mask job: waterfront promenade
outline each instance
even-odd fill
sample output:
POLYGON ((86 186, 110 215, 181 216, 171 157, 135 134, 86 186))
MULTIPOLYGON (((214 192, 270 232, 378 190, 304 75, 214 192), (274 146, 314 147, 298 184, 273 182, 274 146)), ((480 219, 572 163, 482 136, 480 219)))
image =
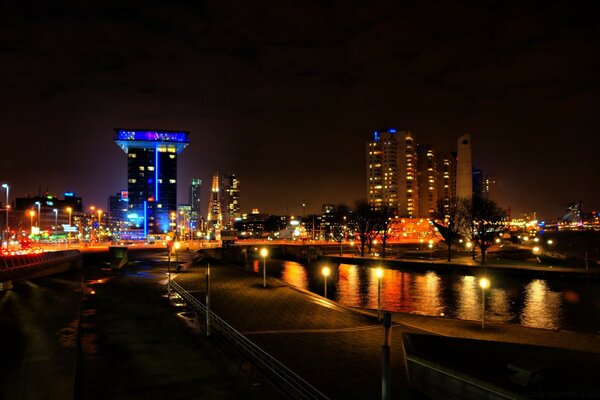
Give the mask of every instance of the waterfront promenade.
MULTIPOLYGON (((317 295, 291 287, 278 280, 269 277, 266 289, 262 287, 262 276, 219 263, 211 268, 211 309, 232 326, 328 396, 335 399, 359 399, 379 397, 381 388, 381 348, 383 337, 383 329, 373 314, 342 307, 317 295)), ((594 378, 589 378, 589 372, 600 368, 600 340, 597 335, 541 330, 511 325, 488 323, 485 330, 481 330, 479 321, 467 321, 401 314, 395 314, 392 341, 393 398, 419 398, 407 382, 401 336, 405 333, 416 334, 422 333, 457 338, 468 338, 493 342, 514 343, 503 348, 504 355, 518 360, 524 353, 535 354, 535 348, 526 348, 518 344, 545 346, 592 353, 590 364, 560 365, 562 361, 569 362, 570 352, 557 351, 556 356, 549 356, 555 372, 562 369, 565 377, 569 377, 563 386, 554 386, 558 390, 568 390, 575 385, 588 393, 596 388, 594 378)), ((206 269, 202 266, 174 276, 175 280, 201 300, 205 297, 204 274, 206 269)), ((477 378, 507 384, 484 374, 477 378)), ((582 360, 581 353, 573 352, 574 359, 582 360)), ((477 365, 466 365, 468 370, 478 370, 477 365)), ((510 390, 520 391, 519 387, 509 386, 510 390)), ((442 347, 437 349, 441 354, 446 350, 442 347)), ((492 360, 479 360, 482 364, 492 360)))

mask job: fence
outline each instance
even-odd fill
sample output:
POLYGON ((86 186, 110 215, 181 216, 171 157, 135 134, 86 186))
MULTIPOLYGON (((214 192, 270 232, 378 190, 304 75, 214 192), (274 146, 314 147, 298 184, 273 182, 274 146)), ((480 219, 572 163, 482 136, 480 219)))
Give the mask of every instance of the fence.
MULTIPOLYGON (((259 369, 264 373, 269 376, 278 384, 282 387, 287 394, 294 398, 301 399, 309 399, 328 400, 326 396, 263 350, 261 349, 215 314, 210 311, 210 320, 211 330, 219 333, 232 346, 236 349, 259 369)), ((171 280, 171 290, 179 295, 189 306, 202 315, 206 317, 206 309, 205 305, 175 282, 171 280)))

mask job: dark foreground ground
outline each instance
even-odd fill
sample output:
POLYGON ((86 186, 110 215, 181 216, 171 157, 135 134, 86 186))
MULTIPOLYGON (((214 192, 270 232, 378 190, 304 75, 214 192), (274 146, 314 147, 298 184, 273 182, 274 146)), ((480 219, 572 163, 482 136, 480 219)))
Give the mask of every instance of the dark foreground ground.
MULTIPOLYGON (((0 293, 0 360, 0 399, 192 399, 281 398, 285 397, 255 369, 218 340, 217 334, 207 340, 202 334, 202 325, 182 309, 173 307, 165 299, 166 267, 161 256, 156 256, 158 263, 136 263, 124 270, 115 272, 98 264, 86 267, 84 274, 77 272, 31 281, 15 282, 15 290, 0 293)), ((319 296, 289 287, 279 280, 268 278, 268 287, 263 289, 261 276, 221 264, 212 267, 212 306, 215 313, 332 399, 379 399, 381 383, 380 361, 383 330, 372 315, 342 307, 319 296)), ((595 377, 600 368, 599 336, 532 329, 494 323, 481 330, 477 322, 399 314, 394 316, 392 343, 392 399, 421 398, 411 387, 406 375, 402 343, 403 334, 421 335, 419 354, 533 398, 600 398, 600 385, 595 377), (505 364, 525 355, 550 367, 545 386, 525 390, 509 382, 505 364)), ((172 277, 200 299, 205 299, 204 264, 172 277)), ((184 261, 193 255, 180 254, 184 261)))
POLYGON ((242 363, 242 370, 238 374, 239 359, 216 340, 209 341, 193 332, 178 315, 178 311, 167 304, 162 283, 164 273, 154 270, 147 264, 138 264, 124 271, 116 272, 100 266, 86 267, 83 279, 80 271, 36 280, 15 282, 14 290, 0 294, 0 336, 2 340, 0 351, 0 399, 238 399, 281 398, 281 394, 276 391, 254 371, 251 378, 243 374, 248 367, 242 363))

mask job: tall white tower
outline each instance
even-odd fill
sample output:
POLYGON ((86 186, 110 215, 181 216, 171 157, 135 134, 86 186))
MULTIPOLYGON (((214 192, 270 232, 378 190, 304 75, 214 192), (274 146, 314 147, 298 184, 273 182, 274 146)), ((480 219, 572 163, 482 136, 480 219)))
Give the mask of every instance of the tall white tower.
POLYGON ((472 198, 473 190, 472 179, 473 181, 472 169, 471 146, 471 141, 469 133, 458 138, 457 147, 457 183, 456 196, 459 198, 472 198))

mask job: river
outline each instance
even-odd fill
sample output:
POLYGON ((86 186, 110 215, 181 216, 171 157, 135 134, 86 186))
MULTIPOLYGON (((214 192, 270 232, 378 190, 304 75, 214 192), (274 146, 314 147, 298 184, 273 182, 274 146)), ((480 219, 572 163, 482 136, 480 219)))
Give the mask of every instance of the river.
MULTIPOLYGON (((489 321, 517 324, 528 327, 594 333, 600 333, 600 296, 598 283, 579 280, 536 279, 515 274, 508 271, 495 271, 487 274, 491 282, 490 288, 485 291, 485 319, 489 321)), ((381 278, 381 305, 383 310, 469 320, 480 320, 482 292, 478 281, 479 277, 461 272, 443 273, 432 271, 421 272, 385 269, 381 278)), ((329 298, 345 306, 377 310, 378 277, 375 268, 349 264, 327 265, 332 269, 327 284, 327 294, 329 298)), ((280 260, 268 260, 267 265, 268 274, 282 280, 291 285, 322 295, 324 291, 323 263, 302 264, 297 262, 280 260)), ((254 259, 246 268, 257 272, 262 270, 262 262, 254 259)))

